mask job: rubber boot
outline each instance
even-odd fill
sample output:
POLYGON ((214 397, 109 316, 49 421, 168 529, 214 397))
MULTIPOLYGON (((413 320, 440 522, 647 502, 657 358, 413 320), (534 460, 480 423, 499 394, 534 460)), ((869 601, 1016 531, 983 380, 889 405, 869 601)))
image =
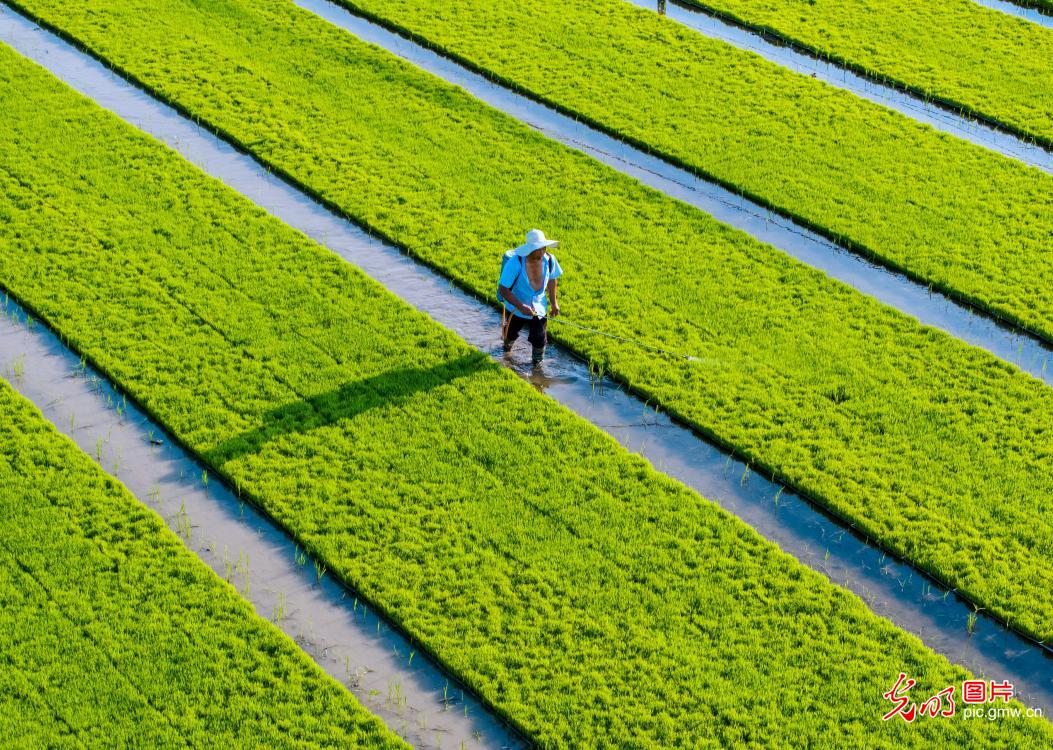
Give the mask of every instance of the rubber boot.
POLYGON ((541 347, 534 347, 532 353, 532 362, 535 366, 541 363, 545 354, 545 347, 541 347))

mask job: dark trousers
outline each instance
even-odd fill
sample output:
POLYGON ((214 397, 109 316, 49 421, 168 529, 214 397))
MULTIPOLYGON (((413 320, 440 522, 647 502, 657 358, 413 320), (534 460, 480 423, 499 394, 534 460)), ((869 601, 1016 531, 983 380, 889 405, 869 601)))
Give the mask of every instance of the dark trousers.
POLYGON ((527 338, 531 345, 536 349, 545 347, 547 342, 547 318, 534 317, 529 319, 509 314, 505 326, 504 339, 507 344, 515 341, 524 327, 529 327, 527 338))

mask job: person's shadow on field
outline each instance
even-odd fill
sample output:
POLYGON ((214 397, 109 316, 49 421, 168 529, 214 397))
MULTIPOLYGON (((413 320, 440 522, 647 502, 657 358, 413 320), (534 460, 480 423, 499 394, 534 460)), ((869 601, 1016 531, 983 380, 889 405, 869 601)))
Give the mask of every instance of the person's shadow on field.
POLYGON ((261 426, 233 437, 207 450, 203 457, 210 463, 219 466, 245 455, 258 452, 265 443, 279 436, 294 433, 305 433, 363 413, 376 407, 401 404, 417 394, 466 376, 493 364, 484 353, 472 353, 428 368, 400 368, 358 381, 347 383, 338 389, 317 395, 305 400, 287 404, 266 413, 261 426))

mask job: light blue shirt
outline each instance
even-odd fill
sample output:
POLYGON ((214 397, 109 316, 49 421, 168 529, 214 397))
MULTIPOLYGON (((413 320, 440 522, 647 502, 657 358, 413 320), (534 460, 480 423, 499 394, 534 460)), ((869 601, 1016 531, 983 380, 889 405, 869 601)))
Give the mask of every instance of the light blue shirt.
MULTIPOLYGON (((542 281, 540 290, 531 287, 526 267, 526 258, 519 256, 512 256, 505 264, 500 277, 499 285, 509 288, 512 294, 522 302, 531 306, 539 312, 539 317, 544 317, 548 313, 546 288, 550 280, 559 278, 562 274, 561 268, 555 257, 549 253, 545 253, 542 262, 542 281)), ((506 309, 521 318, 530 318, 516 309, 502 298, 506 309)))

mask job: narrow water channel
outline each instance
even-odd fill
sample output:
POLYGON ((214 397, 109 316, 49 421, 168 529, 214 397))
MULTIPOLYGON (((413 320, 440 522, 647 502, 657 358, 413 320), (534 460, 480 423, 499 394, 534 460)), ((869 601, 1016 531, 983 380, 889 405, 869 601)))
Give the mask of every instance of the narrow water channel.
POLYGON ((1053 174, 1053 152, 996 126, 959 113, 955 109, 910 93, 871 77, 856 73, 839 64, 817 57, 806 51, 762 33, 734 23, 699 5, 671 0, 667 4, 651 0, 626 0, 634 5, 655 11, 701 34, 757 54, 769 61, 798 73, 811 76, 835 87, 849 91, 859 97, 893 110, 936 129, 1053 174))
MULTIPOLYGON (((655 467, 722 505, 799 560, 861 596, 876 613, 920 637, 928 646, 977 674, 1013 682, 1023 702, 1053 712, 1053 659, 1046 648, 1015 634, 908 565, 890 557, 803 498, 749 471, 748 467, 635 398, 610 381, 593 379, 586 365, 558 346, 540 370, 530 367, 524 348, 504 356, 498 344, 499 314, 489 306, 452 287, 448 281, 331 212, 276 177, 257 162, 155 100, 102 65, 9 10, 0 7, 0 38, 34 59, 82 93, 179 152, 191 162, 358 267, 405 300, 520 374, 543 392, 615 437, 622 445, 645 456, 655 467)), ((3 344, 0 360, 23 357, 15 385, 28 392, 49 379, 33 375, 35 359, 54 355, 55 347, 74 362, 78 360, 52 338, 41 354, 32 354, 25 343, 3 344)), ((332 620, 310 596, 294 604, 290 593, 287 616, 295 610, 308 625, 332 620)), ((392 672, 411 647, 404 641, 394 641, 388 667, 372 666, 380 680, 406 680, 392 672)), ((292 560, 287 543, 271 551, 255 549, 252 566, 279 565, 283 556, 292 560)), ((420 713, 427 713, 444 678, 437 669, 423 682, 420 713)), ((479 705, 469 702, 469 718, 476 717, 496 743, 502 741, 498 722, 483 716, 479 705)), ((207 542, 206 519, 232 515, 221 509, 190 513, 207 542)), ((131 450, 118 458, 122 481, 133 460, 145 461, 149 453, 131 450)), ((49 409, 62 390, 33 397, 49 409)), ((264 614, 273 613, 273 600, 257 605, 264 614)), ((298 573, 309 581, 314 572, 305 564, 298 573)), ((357 609, 350 618, 346 609, 335 617, 354 622, 357 609)), ((36 337, 49 335, 38 325, 30 332, 36 337)), ((99 437, 88 434, 89 453, 99 437)), ((54 415, 61 429, 66 416, 54 415)), ((484 731, 473 726, 453 731, 484 731)), ((146 417, 136 412, 133 419, 140 423, 146 417)), ((171 470, 164 474, 169 480, 179 472, 171 470)))

